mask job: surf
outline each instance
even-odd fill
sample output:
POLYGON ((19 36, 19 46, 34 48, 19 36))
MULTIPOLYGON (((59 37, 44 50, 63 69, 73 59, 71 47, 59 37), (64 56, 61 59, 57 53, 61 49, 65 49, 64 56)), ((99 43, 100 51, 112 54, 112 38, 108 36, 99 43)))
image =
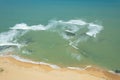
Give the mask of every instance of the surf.
MULTIPOLYGON (((21 40, 20 38, 31 32, 33 33, 38 32, 42 32, 47 33, 47 32, 59 35, 59 37, 60 37, 68 43, 64 44, 67 45, 67 46, 72 48, 76 50, 70 50, 70 53, 74 53, 76 54, 71 54, 71 58, 72 57, 79 61, 81 60, 81 55, 78 54, 78 50, 81 49, 77 46, 82 42, 90 41, 88 40, 91 38, 95 39, 99 33, 103 30, 103 26, 99 24, 95 24, 94 22, 87 22, 80 19, 74 19, 72 20, 65 21, 63 20, 50 20, 47 25, 40 24, 36 25, 29 25, 25 23, 16 24, 12 27, 9 27, 9 30, 4 32, 1 32, 0 35, 0 47, 1 51, 3 51, 10 48, 15 48, 16 50, 16 48, 24 54, 28 55, 32 55, 30 54, 34 52, 33 51, 26 48, 26 46, 30 46, 28 45, 35 42, 34 41, 30 42, 32 41, 27 41, 27 39, 25 39, 21 40)), ((31 37, 32 39, 32 34, 31 37)), ((40 42, 39 45, 41 44, 40 42)), ((50 40, 52 40, 51 38, 50 40)), ((37 47, 37 44, 36 45, 37 47)))

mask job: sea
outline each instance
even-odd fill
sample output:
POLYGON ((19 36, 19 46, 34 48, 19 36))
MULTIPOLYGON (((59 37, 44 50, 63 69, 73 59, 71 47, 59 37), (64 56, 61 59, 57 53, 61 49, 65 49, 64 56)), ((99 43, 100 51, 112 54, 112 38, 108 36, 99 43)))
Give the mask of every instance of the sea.
POLYGON ((3 56, 12 56, 23 61, 25 60, 35 62, 41 62, 45 63, 52 64, 62 67, 84 67, 89 65, 94 66, 99 66, 106 69, 113 70, 120 69, 120 0, 0 0, 0 55, 3 56))

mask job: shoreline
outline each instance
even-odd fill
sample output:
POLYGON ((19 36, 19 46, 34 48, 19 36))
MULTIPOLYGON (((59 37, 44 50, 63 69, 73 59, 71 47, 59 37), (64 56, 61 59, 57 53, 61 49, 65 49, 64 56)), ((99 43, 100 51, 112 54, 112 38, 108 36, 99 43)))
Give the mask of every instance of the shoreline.
POLYGON ((112 73, 109 72, 100 68, 92 67, 88 67, 84 69, 79 70, 70 68, 64 68, 54 69, 51 67, 47 65, 41 64, 35 64, 26 62, 22 62, 17 60, 12 57, 0 57, 0 69, 4 70, 2 71, 0 70, 1 71, 0 74, 0 80, 19 80, 23 79, 28 80, 26 79, 33 80, 35 79, 42 80, 40 79, 45 80, 50 80, 48 79, 53 80, 81 80, 79 79, 86 80, 120 80, 120 75, 112 73))

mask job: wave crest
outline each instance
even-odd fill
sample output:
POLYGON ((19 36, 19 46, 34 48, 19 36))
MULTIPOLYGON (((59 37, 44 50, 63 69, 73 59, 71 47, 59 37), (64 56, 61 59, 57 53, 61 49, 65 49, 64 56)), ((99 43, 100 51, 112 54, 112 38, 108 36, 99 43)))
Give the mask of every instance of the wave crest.
POLYGON ((27 24, 23 23, 19 24, 17 24, 13 27, 9 28, 11 29, 16 30, 46 30, 46 28, 42 25, 41 24, 39 25, 28 26, 27 24))
POLYGON ((19 43, 17 40, 19 39, 17 38, 23 35, 29 31, 33 30, 36 31, 46 31, 57 32, 61 37, 62 35, 62 38, 68 41, 70 46, 71 46, 76 49, 78 49, 78 47, 77 46, 80 41, 88 40, 89 38, 89 36, 95 38, 97 35, 103 28, 103 26, 96 24, 92 23, 88 23, 82 20, 71 20, 67 21, 59 20, 54 20, 50 21, 47 25, 41 25, 43 24, 28 26, 27 24, 23 23, 14 25, 16 26, 10 27, 10 30, 9 31, 0 33, 0 46, 5 46, 5 45, 7 46, 8 45, 20 47, 20 45, 23 43, 19 43))

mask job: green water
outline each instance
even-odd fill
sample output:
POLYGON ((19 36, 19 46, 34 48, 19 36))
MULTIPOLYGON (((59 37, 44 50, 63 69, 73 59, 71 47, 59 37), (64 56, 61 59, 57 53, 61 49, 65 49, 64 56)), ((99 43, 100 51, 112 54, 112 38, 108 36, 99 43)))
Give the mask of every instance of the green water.
POLYGON ((119 37, 120 31, 120 26, 119 28, 120 22, 120 1, 118 0, 106 0, 102 1, 94 0, 65 0, 28 0, 30 1, 24 0, 19 0, 21 1, 15 0, 10 0, 12 1, 4 0, 0 0, 0 31, 1 33, 9 30, 9 28, 14 26, 16 24, 21 23, 25 23, 29 25, 39 25, 37 24, 47 25, 49 22, 49 20, 64 20, 66 21, 76 19, 81 19, 89 23, 92 22, 99 24, 103 26, 103 30, 98 34, 96 38, 91 38, 86 41, 83 41, 78 44, 78 49, 77 50, 70 46, 69 47, 69 42, 61 37, 58 33, 54 32, 46 31, 31 31, 20 37, 18 41, 20 42, 29 40, 28 41, 30 42, 26 46, 22 48, 22 50, 17 50, 19 51, 15 54, 22 56, 22 57, 31 59, 35 61, 42 61, 63 66, 73 66, 92 65, 96 65, 110 69, 120 69, 120 40, 120 35, 119 37), (29 52, 27 55, 27 52, 23 52, 23 50, 29 52))

